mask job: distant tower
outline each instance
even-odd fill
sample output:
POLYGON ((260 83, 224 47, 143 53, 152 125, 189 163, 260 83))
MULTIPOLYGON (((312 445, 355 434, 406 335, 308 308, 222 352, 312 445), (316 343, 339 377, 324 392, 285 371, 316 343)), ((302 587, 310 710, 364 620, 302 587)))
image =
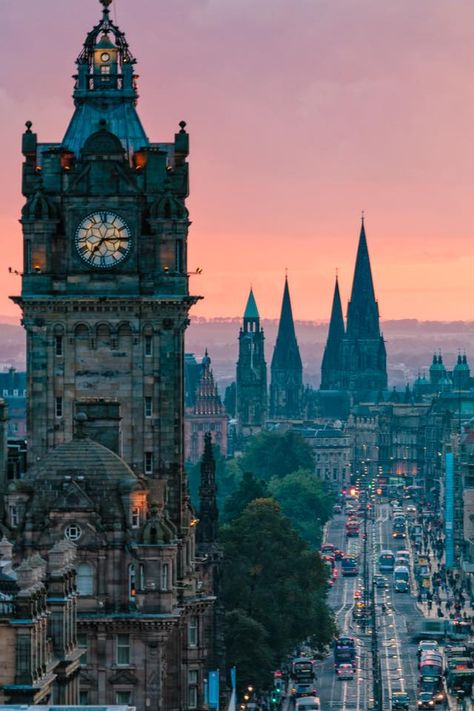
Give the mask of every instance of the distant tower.
POLYGON ((339 287, 337 276, 335 286, 331 315, 329 326, 328 336, 324 352, 321 371, 321 389, 325 390, 342 389, 342 346, 345 333, 345 329, 339 287))
POLYGON ((270 408, 270 418, 277 418, 292 419, 301 417, 302 411, 303 386, 302 379, 302 363, 296 337, 287 278, 286 277, 278 333, 271 365, 270 408))
POLYGON ((199 497, 200 501, 199 524, 197 530, 197 545, 202 548, 204 546, 211 546, 216 543, 218 534, 218 519, 216 474, 216 465, 212 449, 212 440, 211 433, 207 432, 204 436, 204 450, 201 462, 200 471, 200 480, 199 497))
POLYGON ((236 412, 238 421, 239 433, 245 436, 254 433, 262 428, 265 422, 267 413, 267 368, 264 355, 264 333, 260 325, 259 315, 252 288, 249 295, 243 319, 243 324, 239 334, 239 356, 237 364, 236 381, 236 412))
POLYGON ((364 219, 362 218, 361 228, 351 295, 348 306, 346 334, 343 340, 342 354, 343 374, 342 382, 343 388, 352 392, 357 399, 371 397, 373 393, 386 390, 387 386, 386 355, 385 343, 380 331, 378 306, 375 296, 365 230, 364 219))
POLYGON ((467 360, 466 355, 461 356, 459 353, 458 357, 457 362, 453 370, 452 377, 453 385, 454 389, 459 390, 465 390, 469 389, 470 381, 470 369, 467 360))
POLYGON ((446 371, 445 367, 443 363, 442 355, 439 353, 438 355, 434 354, 432 363, 430 367, 430 382, 434 387, 438 387, 442 380, 446 379, 446 371))

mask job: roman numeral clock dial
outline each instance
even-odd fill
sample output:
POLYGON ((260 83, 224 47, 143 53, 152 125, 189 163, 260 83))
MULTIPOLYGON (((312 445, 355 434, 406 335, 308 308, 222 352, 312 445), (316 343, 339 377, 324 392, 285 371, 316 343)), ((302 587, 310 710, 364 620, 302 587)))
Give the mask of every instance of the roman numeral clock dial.
POLYGON ((125 220, 115 213, 110 211, 97 211, 84 218, 76 229, 75 242, 77 251, 82 260, 90 266, 100 269, 110 269, 123 262, 130 253, 132 242, 131 232, 125 220))

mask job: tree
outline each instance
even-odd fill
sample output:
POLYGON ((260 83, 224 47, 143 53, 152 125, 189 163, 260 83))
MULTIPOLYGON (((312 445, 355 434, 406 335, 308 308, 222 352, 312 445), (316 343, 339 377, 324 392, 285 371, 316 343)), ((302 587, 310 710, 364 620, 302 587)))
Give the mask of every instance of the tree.
POLYGON ((270 493, 279 503, 283 512, 289 519, 296 530, 312 548, 319 548, 322 538, 322 528, 331 516, 334 499, 333 495, 325 491, 322 483, 311 471, 300 469, 280 479, 275 477, 270 482, 268 486, 270 493))
POLYGON ((236 666, 238 671, 237 676, 237 684, 239 689, 244 689, 249 685, 259 688, 266 687, 270 673, 275 667, 275 658, 268 641, 268 634, 263 625, 247 615, 243 610, 236 609, 226 613, 225 618, 225 629, 226 655, 228 666, 236 666))
MULTIPOLYGON (((274 666, 294 648, 296 644, 309 636, 315 635, 322 646, 330 641, 334 629, 331 614, 325 600, 327 588, 327 572, 319 554, 310 550, 305 542, 293 529, 289 521, 281 512, 279 505, 272 499, 257 499, 250 503, 241 515, 221 531, 224 550, 223 600, 225 608, 229 611, 238 609, 264 627, 268 635, 268 643, 274 654, 273 660, 274 666)), ((246 653, 257 674, 266 675, 261 662, 253 656, 253 649, 247 638, 242 654, 246 653)))
POLYGON ((263 432, 253 437, 249 442, 243 457, 240 461, 240 465, 243 471, 251 471, 258 477, 267 481, 274 477, 283 477, 299 469, 305 469, 314 470, 314 454, 309 444, 298 434, 288 430, 285 434, 263 432))
POLYGON ((239 486, 225 501, 222 519, 224 523, 229 522, 239 517, 245 509, 253 500, 267 497, 269 492, 265 482, 256 478, 249 472, 245 472, 239 484, 239 486))

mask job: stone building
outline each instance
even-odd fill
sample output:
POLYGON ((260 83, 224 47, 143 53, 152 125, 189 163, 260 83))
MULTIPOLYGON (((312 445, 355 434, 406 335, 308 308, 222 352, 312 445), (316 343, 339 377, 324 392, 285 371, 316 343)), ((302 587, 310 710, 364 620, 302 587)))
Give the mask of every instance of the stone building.
POLYGON ((375 402, 380 394, 386 390, 387 386, 386 353, 384 340, 380 330, 378 305, 375 296, 364 222, 362 218, 351 296, 347 312, 347 322, 345 326, 343 321, 338 282, 336 284, 328 336, 322 364, 321 390, 348 390, 356 402, 375 402))
POLYGON ((260 317, 252 288, 249 295, 239 335, 239 353, 236 372, 236 413, 239 436, 245 437, 257 433, 264 427, 267 415, 267 369, 264 351, 264 332, 260 325, 260 317))
POLYGON ((14 570, 12 564, 13 545, 4 537, 0 542, 0 704, 79 704, 79 675, 81 651, 77 643, 77 601, 75 563, 75 545, 65 540, 58 542, 48 551, 47 560, 36 554, 23 560, 14 570))
POLYGON ((186 460, 194 464, 200 460, 204 452, 204 433, 210 433, 212 440, 219 448, 222 455, 227 455, 227 424, 228 418, 220 397, 211 366, 211 359, 206 348, 205 355, 202 360, 196 381, 195 390, 193 396, 185 410, 185 454, 186 460))
POLYGON ((214 598, 204 594, 195 561, 195 517, 189 503, 184 468, 184 337, 189 310, 197 298, 189 294, 187 264, 188 213, 187 209, 189 137, 182 122, 173 142, 150 143, 138 116, 135 61, 123 32, 110 20, 110 0, 102 0, 102 18, 88 34, 77 62, 74 93, 75 111, 62 142, 40 144, 29 121, 23 137, 23 193, 26 199, 22 214, 24 261, 21 296, 16 297, 27 334, 28 470, 24 479, 1 485, 5 501, 5 522, 16 539, 18 555, 42 555, 58 541, 68 539, 77 545, 78 628, 82 655, 80 690, 82 703, 101 704, 117 703, 170 711, 201 707, 207 663, 207 611, 214 598))
POLYGON ((270 405, 270 419, 298 419, 302 417, 304 392, 302 377, 303 368, 295 331, 288 283, 289 279, 285 278, 284 290, 278 331, 271 364, 270 405))

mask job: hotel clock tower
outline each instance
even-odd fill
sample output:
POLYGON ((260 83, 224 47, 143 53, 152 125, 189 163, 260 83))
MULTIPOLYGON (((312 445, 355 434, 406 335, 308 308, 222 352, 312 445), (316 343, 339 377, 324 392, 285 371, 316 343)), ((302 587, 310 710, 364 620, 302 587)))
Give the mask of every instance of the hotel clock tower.
POLYGON ((22 214, 24 261, 21 296, 13 297, 22 310, 27 339, 29 457, 31 466, 53 448, 73 438, 77 413, 84 411, 89 416, 91 432, 116 432, 107 442, 136 472, 165 481, 169 516, 178 527, 186 501, 183 468, 183 343, 189 309, 196 300, 188 291, 187 255, 188 213, 184 202, 188 194, 188 135, 183 121, 172 143, 151 143, 135 110, 138 98, 134 60, 124 35, 110 18, 110 0, 102 0, 102 19, 89 33, 77 61, 74 92, 75 111, 61 143, 39 143, 29 121, 23 136, 23 193, 26 199, 22 214))

